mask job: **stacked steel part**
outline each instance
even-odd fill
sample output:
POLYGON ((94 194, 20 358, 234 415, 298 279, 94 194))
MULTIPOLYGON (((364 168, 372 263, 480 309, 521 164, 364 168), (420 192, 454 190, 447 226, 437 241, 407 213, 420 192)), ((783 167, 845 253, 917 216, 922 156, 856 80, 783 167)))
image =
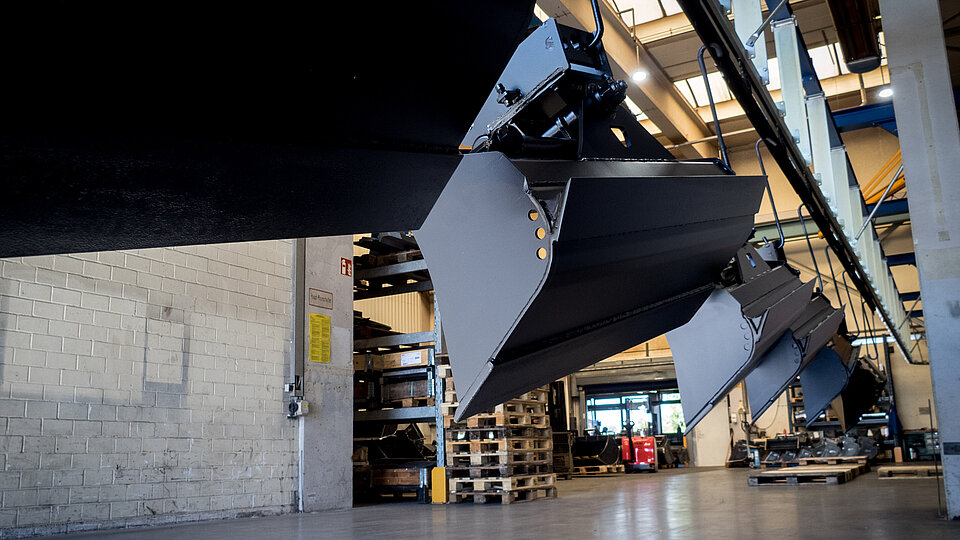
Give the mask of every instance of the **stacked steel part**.
POLYGON ((851 372, 846 386, 840 394, 841 405, 844 427, 848 429, 858 423, 862 414, 866 413, 876 405, 884 390, 886 377, 866 360, 862 359, 855 363, 851 372))
POLYGON ((756 366, 762 356, 772 349, 781 349, 789 355, 797 344, 791 339, 784 339, 785 333, 810 301, 814 282, 803 283, 788 266, 771 264, 750 245, 744 245, 739 249, 733 262, 726 271, 727 286, 718 285, 690 322, 667 333, 674 361, 683 402, 686 429, 691 429, 741 380, 756 366))
POLYGON ((837 333, 844 316, 843 309, 833 308, 827 298, 818 293, 813 296, 799 316, 791 325, 790 329, 783 334, 782 340, 789 340, 791 344, 790 349, 778 348, 768 353, 745 379, 752 418, 757 420, 776 400, 837 333))
POLYGON ((525 391, 550 382, 685 323, 711 294, 714 280, 751 231, 763 187, 761 177, 735 177, 714 162, 677 163, 632 117, 623 104, 623 83, 612 78, 602 45, 593 45, 590 33, 559 26, 552 19, 534 31, 517 50, 464 140, 474 151, 465 156, 415 237, 429 263, 459 396, 458 420, 525 391))
POLYGON ((860 347, 852 347, 849 342, 839 337, 835 337, 833 347, 821 349, 800 376, 800 383, 803 390, 803 403, 806 416, 806 423, 808 427, 818 419, 847 386, 851 374, 855 368, 860 347))
POLYGON ((674 359, 683 405, 687 431, 691 429, 741 381, 746 380, 753 419, 757 419, 816 357, 818 352, 836 335, 843 318, 843 311, 832 307, 826 297, 814 291, 814 281, 803 283, 797 273, 767 250, 766 259, 750 245, 744 245, 724 273, 724 280, 688 324, 667 333, 674 359))

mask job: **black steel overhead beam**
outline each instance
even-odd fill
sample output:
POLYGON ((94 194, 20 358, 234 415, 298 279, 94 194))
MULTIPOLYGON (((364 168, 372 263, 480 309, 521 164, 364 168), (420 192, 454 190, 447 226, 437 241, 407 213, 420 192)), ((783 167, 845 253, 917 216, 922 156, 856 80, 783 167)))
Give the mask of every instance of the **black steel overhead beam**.
MULTIPOLYGON (((888 328, 895 328, 896 324, 880 309, 881 302, 867 280, 865 270, 832 213, 771 96, 756 72, 740 40, 726 16, 720 12, 718 3, 713 0, 677 0, 703 43, 707 45, 730 90, 759 134, 764 139, 771 154, 810 213, 812 218, 864 299, 872 309, 879 311, 888 328)), ((898 334, 893 335, 906 358, 909 349, 898 334)), ((819 88, 819 81, 805 81, 805 85, 815 83, 819 88)), ((807 50, 798 34, 802 51, 807 50)))

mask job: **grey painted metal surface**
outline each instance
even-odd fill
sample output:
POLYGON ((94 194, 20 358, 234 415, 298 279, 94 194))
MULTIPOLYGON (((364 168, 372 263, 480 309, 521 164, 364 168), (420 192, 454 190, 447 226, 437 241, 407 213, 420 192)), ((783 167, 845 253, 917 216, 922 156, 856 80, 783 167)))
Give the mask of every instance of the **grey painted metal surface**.
POLYGON ((823 295, 817 294, 807 304, 801 313, 791 324, 791 329, 783 334, 782 340, 792 341, 792 347, 778 346, 762 357, 757 366, 745 379, 748 392, 752 421, 756 422, 797 377, 800 373, 836 333, 844 317, 843 309, 834 309, 823 295))
POLYGON ((388 422, 392 421, 403 422, 433 422, 436 418, 436 408, 432 406, 425 406, 421 407, 405 407, 393 409, 358 411, 354 413, 354 421, 359 422, 371 421, 380 422, 388 422))
POLYGON ((766 353, 780 342, 781 337, 802 313, 813 292, 813 282, 802 283, 786 266, 770 267, 751 246, 744 246, 737 254, 735 266, 740 277, 739 282, 726 288, 717 288, 709 300, 686 325, 666 333, 676 365, 687 431, 691 429, 752 370, 766 353))
POLYGON ((852 368, 846 364, 837 351, 831 348, 824 348, 819 351, 813 360, 800 375, 800 380, 803 391, 803 401, 807 427, 815 422, 831 403, 846 387, 852 368))
POLYGON ((433 341, 434 333, 431 331, 412 333, 392 335, 358 340, 355 343, 355 348, 359 350, 381 347, 387 347, 405 345, 416 345, 433 341))
MULTIPOLYGON (((428 261, 440 305, 460 402, 458 418, 466 417, 681 325, 689 319, 713 289, 713 281, 748 234, 764 187, 760 177, 706 176, 701 163, 689 166, 695 176, 650 176, 646 172, 662 170, 664 164, 635 161, 618 164, 620 173, 629 171, 630 176, 578 176, 578 169, 596 169, 597 163, 562 162, 552 179, 532 184, 507 158, 495 152, 466 156, 416 237, 428 261)), ((683 171, 685 164, 669 164, 674 173, 683 171)), ((530 162, 518 161, 520 167, 530 167, 530 162)))
MULTIPOLYGON (((519 90, 526 100, 537 95, 559 79, 570 66, 566 57, 556 21, 549 19, 524 40, 517 48, 496 84, 501 85, 508 90, 519 90)), ((489 133, 509 120, 511 113, 522 108, 526 101, 512 106, 498 102, 499 93, 492 88, 480 111, 460 144, 472 147, 478 138, 489 133)))
POLYGON ((788 330, 783 333, 776 346, 770 350, 744 379, 746 385, 752 421, 755 423, 795 378, 796 374, 800 371, 803 355, 799 345, 796 341, 792 332, 788 330))

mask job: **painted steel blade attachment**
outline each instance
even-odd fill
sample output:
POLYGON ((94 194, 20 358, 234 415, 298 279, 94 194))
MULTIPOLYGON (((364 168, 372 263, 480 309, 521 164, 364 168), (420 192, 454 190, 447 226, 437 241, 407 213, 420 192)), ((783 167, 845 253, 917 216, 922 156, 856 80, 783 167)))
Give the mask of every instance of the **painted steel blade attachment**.
POLYGON ((714 289, 706 303, 686 325, 666 333, 673 355, 681 394, 687 431, 691 429, 741 381, 746 380, 754 421, 766 410, 835 335, 843 318, 843 311, 832 307, 827 299, 814 291, 814 281, 803 283, 795 271, 768 251, 766 259, 750 245, 744 245, 724 273, 724 281, 714 289))
POLYGON ((527 160, 513 161, 496 152, 466 155, 421 229, 414 234, 428 262, 438 301, 459 401, 457 419, 464 418, 603 359, 685 323, 711 294, 713 281, 751 229, 762 188, 762 178, 722 175, 714 165, 701 163, 585 162, 550 163, 527 160), (537 177, 549 170, 550 180, 537 177))
POLYGON ((427 260, 438 301, 459 403, 456 416, 459 420, 580 369, 687 322, 714 289, 712 283, 750 233, 763 189, 762 177, 738 177, 716 162, 677 162, 639 123, 623 103, 628 85, 614 78, 598 35, 547 21, 527 36, 508 63, 461 144, 469 149, 415 236, 427 260))

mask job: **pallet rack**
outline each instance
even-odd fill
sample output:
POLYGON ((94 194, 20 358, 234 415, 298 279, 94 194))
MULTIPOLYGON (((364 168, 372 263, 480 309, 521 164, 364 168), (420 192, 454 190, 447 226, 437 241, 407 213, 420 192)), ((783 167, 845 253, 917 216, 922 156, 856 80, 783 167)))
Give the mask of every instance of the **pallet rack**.
MULTIPOLYGON (((369 362, 384 354, 427 350, 427 364, 377 371, 381 385, 407 381, 426 381, 427 399, 421 400, 414 406, 397 406, 390 404, 378 409, 355 410, 354 423, 404 424, 409 423, 429 423, 436 426, 436 461, 430 465, 442 467, 447 459, 443 442, 445 437, 441 404, 444 393, 444 380, 437 376, 437 358, 443 352, 442 331, 438 306, 434 298, 434 330, 386 335, 354 339, 354 354, 365 354, 369 360, 364 368, 372 368, 369 362)), ((413 292, 426 292, 434 289, 424 260, 413 239, 407 235, 381 234, 362 238, 357 245, 386 251, 393 247, 397 250, 389 256, 355 258, 355 300, 377 298, 413 292)), ((425 466, 420 472, 418 482, 389 487, 391 491, 416 492, 419 502, 428 502, 430 472, 425 466)))

